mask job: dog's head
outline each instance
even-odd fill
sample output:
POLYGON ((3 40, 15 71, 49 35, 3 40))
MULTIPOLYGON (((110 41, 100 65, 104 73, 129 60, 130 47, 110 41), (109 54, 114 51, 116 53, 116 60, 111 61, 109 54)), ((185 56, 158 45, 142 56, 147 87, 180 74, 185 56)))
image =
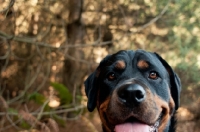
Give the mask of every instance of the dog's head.
POLYGON ((104 131, 109 132, 118 131, 116 132, 125 131, 130 131, 132 132, 140 130, 144 132, 157 130, 160 132, 169 130, 170 123, 172 117, 179 106, 179 102, 181 87, 180 80, 177 75, 168 64, 165 60, 161 58, 158 54, 144 51, 145 50, 129 51, 120 51, 113 55, 109 55, 103 59, 95 71, 89 76, 85 82, 85 91, 88 98, 88 102, 87 106, 89 111, 93 111, 96 106, 98 109, 102 123, 104 131))

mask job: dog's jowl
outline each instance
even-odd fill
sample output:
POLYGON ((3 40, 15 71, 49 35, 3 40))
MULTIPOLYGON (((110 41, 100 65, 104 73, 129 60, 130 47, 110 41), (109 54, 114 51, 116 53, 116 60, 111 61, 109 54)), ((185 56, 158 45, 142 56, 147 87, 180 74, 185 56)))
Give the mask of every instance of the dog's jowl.
POLYGON ((175 113, 179 106, 179 102, 181 87, 180 81, 177 75, 165 60, 161 58, 158 54, 142 50, 138 50, 134 51, 129 50, 127 51, 120 51, 115 54, 106 56, 101 62, 95 71, 89 76, 85 82, 85 89, 88 100, 87 106, 89 111, 93 111, 95 107, 97 108, 102 122, 102 127, 104 132, 164 132, 174 132, 176 124, 175 113))

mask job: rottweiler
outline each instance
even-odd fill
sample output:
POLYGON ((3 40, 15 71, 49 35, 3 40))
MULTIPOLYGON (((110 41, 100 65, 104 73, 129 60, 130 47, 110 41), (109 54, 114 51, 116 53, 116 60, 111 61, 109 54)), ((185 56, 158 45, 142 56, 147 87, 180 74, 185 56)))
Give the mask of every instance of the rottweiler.
POLYGON ((180 80, 178 76, 171 67, 161 56, 156 53, 140 50, 132 51, 134 50, 124 50, 111 55, 106 56, 100 63, 96 70, 86 79, 85 84, 85 91, 88 98, 87 107, 90 112, 92 112, 96 106, 100 116, 102 124, 102 128, 104 132, 175 132, 176 121, 175 114, 179 106, 180 98, 181 84, 180 80))

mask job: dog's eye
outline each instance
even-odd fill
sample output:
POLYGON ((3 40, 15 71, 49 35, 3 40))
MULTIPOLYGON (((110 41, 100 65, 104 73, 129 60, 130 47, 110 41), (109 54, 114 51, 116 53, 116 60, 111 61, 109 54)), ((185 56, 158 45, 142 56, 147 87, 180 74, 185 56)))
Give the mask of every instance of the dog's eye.
POLYGON ((157 72, 153 71, 151 73, 150 71, 149 77, 150 79, 154 79, 155 80, 159 77, 157 72))
POLYGON ((116 77, 114 73, 110 73, 109 75, 108 73, 108 80, 112 81, 112 79, 113 81, 116 77))

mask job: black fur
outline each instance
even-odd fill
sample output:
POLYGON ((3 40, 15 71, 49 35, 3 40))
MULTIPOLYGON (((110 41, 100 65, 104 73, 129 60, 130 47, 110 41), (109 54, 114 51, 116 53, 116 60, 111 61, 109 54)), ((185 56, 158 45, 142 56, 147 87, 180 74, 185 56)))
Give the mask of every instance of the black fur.
MULTIPOLYGON (((129 62, 132 58, 134 61, 130 63, 132 63, 137 62, 136 58, 137 59, 145 58, 148 61, 150 61, 156 65, 161 66, 156 68, 160 68, 161 73, 169 72, 168 73, 168 80, 169 82, 171 95, 174 101, 175 105, 174 113, 178 108, 180 104, 180 100, 181 84, 180 80, 178 76, 173 70, 169 64, 160 56, 156 53, 148 52, 141 50, 133 51, 130 50, 126 51, 120 51, 115 54, 111 55, 109 55, 103 59, 95 71, 89 76, 85 82, 85 91, 88 98, 88 102, 87 107, 90 112, 91 112, 95 109, 97 101, 98 101, 102 102, 107 96, 111 96, 112 92, 113 89, 115 84, 103 84, 101 81, 106 77, 106 73, 104 73, 105 69, 109 68, 116 60, 124 60, 125 62, 129 62), (97 98, 98 92, 102 92, 103 93, 101 99, 97 98), (162 66, 164 67, 162 70, 162 66)), ((170 122, 168 122, 168 126, 166 127, 165 132, 174 132, 175 130, 174 126, 175 128, 176 121, 174 115, 171 118, 170 122)), ((130 71, 122 71, 118 72, 118 74, 119 78, 123 73, 123 76, 127 75, 126 78, 121 79, 117 82, 121 81, 120 80, 132 78, 131 77, 130 71)), ((163 97, 163 99, 167 101, 169 97, 163 97)), ((159 92, 159 96, 167 96, 162 93, 161 95, 159 92)), ((128 66, 128 63, 126 68, 131 68, 129 64, 128 66)), ((157 91, 153 91, 158 94, 157 91)), ((130 65, 134 65, 136 64, 132 64, 130 65)), ((162 87, 162 86, 163 85, 159 86, 162 87)))

